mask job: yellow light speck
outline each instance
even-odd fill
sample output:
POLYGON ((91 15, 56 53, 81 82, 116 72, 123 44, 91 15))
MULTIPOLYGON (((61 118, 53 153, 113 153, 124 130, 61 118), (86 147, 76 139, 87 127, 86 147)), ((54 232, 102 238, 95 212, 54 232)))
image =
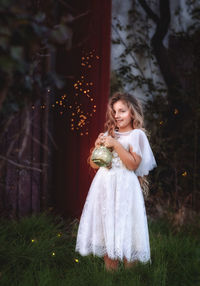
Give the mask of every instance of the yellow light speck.
POLYGON ((174 112, 175 115, 179 113, 178 108, 177 110, 175 107, 174 112))
POLYGON ((160 125, 164 124, 163 123, 163 121, 160 121, 160 125))
POLYGON ((79 261, 78 259, 74 259, 74 260, 77 264, 79 261))
POLYGON ((182 173, 182 176, 187 176, 187 172, 186 171, 182 173))
POLYGON ((31 239, 31 242, 34 243, 35 241, 35 239, 31 239))
POLYGON ((52 256, 55 256, 55 252, 52 252, 52 256))

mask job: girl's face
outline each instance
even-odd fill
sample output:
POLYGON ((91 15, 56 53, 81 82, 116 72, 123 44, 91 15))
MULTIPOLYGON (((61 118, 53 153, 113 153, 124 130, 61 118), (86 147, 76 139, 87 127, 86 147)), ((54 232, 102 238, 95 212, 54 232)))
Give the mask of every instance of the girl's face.
POLYGON ((126 103, 121 100, 119 100, 113 104, 113 109, 116 122, 117 126, 120 129, 117 131, 121 132, 125 132, 133 129, 132 124, 132 119, 131 112, 128 107, 126 103))

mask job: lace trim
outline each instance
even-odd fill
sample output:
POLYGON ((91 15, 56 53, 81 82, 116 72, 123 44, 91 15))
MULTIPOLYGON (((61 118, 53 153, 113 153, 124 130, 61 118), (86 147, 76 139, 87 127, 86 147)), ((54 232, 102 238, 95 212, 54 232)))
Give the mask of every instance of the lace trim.
POLYGON ((102 257, 107 254, 109 258, 117 260, 115 259, 117 259, 121 261, 125 258, 130 262, 136 261, 136 260, 144 263, 147 262, 151 262, 151 259, 149 253, 143 252, 139 252, 133 251, 129 257, 127 257, 124 255, 119 251, 115 251, 115 253, 109 253, 106 248, 105 246, 99 246, 87 245, 87 250, 84 252, 80 250, 82 248, 78 245, 80 244, 77 244, 75 250, 75 251, 80 253, 83 256, 87 256, 91 254, 92 254, 95 256, 102 257))

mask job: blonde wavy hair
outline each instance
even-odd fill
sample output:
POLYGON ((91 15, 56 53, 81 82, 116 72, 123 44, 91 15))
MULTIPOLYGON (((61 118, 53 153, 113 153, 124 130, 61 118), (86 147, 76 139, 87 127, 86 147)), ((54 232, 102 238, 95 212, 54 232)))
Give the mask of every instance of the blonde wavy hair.
MULTIPOLYGON (((109 100, 107 106, 106 116, 106 120, 104 126, 104 132, 108 131, 108 135, 113 136, 111 137, 115 138, 115 133, 113 132, 118 130, 118 128, 116 123, 115 116, 113 106, 116 102, 120 100, 127 105, 131 113, 132 121, 132 125, 133 129, 140 129, 144 131, 147 136, 147 137, 151 137, 147 131, 144 127, 144 121, 143 110, 141 102, 132 95, 125 93, 117 92, 113 94, 113 95, 109 100)), ((146 175, 142 177, 138 176, 139 181, 145 198, 147 198, 149 193, 149 181, 146 175)), ((93 150, 93 147, 90 151, 90 155, 88 159, 88 163, 90 157, 93 150)))

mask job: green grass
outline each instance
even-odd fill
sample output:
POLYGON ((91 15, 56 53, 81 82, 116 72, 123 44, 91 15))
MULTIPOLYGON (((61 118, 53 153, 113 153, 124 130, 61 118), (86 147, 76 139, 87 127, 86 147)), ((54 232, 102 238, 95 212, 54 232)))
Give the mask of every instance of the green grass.
POLYGON ((138 263, 133 269, 129 270, 124 269, 123 264, 120 263, 119 271, 114 273, 107 273, 104 267, 103 258, 91 256, 83 257, 74 252, 78 222, 64 222, 61 218, 43 214, 41 215, 23 218, 19 222, 15 221, 1 220, 0 225, 0 285, 5 286, 63 286, 86 286, 114 285, 123 286, 159 286, 172 285, 189 286, 200 285, 200 232, 196 224, 188 226, 177 231, 171 227, 169 223, 163 220, 149 222, 152 264, 144 264, 138 263), (78 258, 78 262, 74 261, 78 258))

